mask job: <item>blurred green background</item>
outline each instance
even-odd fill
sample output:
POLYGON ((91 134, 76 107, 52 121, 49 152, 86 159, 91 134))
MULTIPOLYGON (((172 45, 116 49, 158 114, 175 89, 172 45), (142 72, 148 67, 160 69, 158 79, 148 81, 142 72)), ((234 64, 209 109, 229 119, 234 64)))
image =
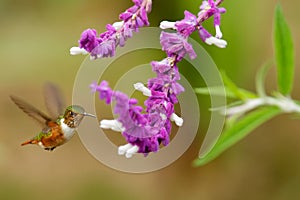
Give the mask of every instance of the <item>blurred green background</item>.
MULTIPOLYGON (((107 0, 26 0, 0 0, 0 84, 1 97, 0 102, 0 195, 1 199, 142 199, 146 200, 155 199, 217 200, 252 199, 300 199, 300 128, 298 120, 292 120, 286 115, 277 117, 259 128, 244 140, 233 147, 211 163, 201 168, 191 168, 191 161, 197 157, 206 124, 201 124, 197 138, 187 152, 178 160, 169 167, 153 173, 137 175, 118 172, 106 167, 93 158, 85 149, 77 136, 62 148, 49 153, 33 146, 20 148, 20 143, 29 138, 39 131, 39 127, 10 101, 9 95, 14 94, 22 97, 40 108, 44 108, 41 88, 45 81, 51 80, 61 86, 69 103, 70 101, 73 82, 84 56, 69 56, 69 47, 76 45, 82 31, 90 27, 95 28, 100 32, 104 31, 105 24, 115 22, 120 12, 132 5, 131 1, 107 0)), ((229 42, 227 49, 219 49, 209 46, 205 47, 219 68, 225 69, 228 75, 241 86, 253 90, 255 72, 263 63, 272 58, 272 24, 276 0, 231 1, 225 0, 223 5, 228 11, 222 18, 222 28, 225 39, 229 42)), ((161 20, 176 20, 182 18, 184 9, 196 13, 201 1, 164 0, 166 1, 154 1, 153 10, 149 17, 152 26, 157 26, 161 20)), ((284 13, 292 31, 297 55, 300 49, 299 0, 281 1, 284 13)), ((300 99, 299 88, 300 57, 296 56, 296 76, 293 97, 300 99)), ((272 69, 267 78, 266 85, 269 91, 276 88, 276 72, 272 69)), ((199 96, 202 111, 208 110, 209 103, 205 97, 199 96)), ((205 122, 205 115, 209 112, 204 112, 201 117, 205 122)), ((197 80, 192 80, 194 85, 198 85, 197 80)), ((198 40, 197 35, 193 35, 194 39, 198 40)))

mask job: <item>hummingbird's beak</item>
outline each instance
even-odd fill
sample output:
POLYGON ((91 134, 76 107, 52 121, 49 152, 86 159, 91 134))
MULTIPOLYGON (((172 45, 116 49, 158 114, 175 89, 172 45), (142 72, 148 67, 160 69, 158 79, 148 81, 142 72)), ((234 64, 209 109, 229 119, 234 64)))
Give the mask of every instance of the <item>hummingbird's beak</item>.
POLYGON ((84 116, 88 116, 96 118, 96 116, 92 114, 84 112, 83 114, 84 116))

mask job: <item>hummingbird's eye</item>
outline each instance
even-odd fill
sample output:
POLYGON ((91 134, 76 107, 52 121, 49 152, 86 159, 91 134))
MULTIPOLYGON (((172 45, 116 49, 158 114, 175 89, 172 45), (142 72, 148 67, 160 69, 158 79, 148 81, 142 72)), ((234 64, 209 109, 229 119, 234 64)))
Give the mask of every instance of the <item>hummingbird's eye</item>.
POLYGON ((70 110, 70 115, 73 116, 75 115, 75 113, 71 111, 70 110))

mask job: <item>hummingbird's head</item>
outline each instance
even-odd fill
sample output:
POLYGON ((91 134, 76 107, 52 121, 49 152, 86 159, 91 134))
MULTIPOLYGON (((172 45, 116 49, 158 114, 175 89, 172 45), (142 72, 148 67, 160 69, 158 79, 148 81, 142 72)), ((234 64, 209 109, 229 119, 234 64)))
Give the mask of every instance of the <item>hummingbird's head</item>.
POLYGON ((67 108, 64 114, 65 123, 69 126, 69 127, 74 128, 78 127, 80 123, 84 116, 96 117, 95 115, 88 113, 85 112, 84 108, 78 105, 72 105, 68 107, 67 108))

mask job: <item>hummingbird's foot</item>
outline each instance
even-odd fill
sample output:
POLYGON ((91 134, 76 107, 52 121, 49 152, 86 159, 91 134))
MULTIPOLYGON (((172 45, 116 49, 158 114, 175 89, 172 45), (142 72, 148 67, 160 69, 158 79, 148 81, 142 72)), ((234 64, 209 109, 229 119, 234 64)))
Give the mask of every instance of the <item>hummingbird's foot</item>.
POLYGON ((44 150, 48 151, 52 151, 57 147, 53 147, 49 148, 44 148, 44 150))

